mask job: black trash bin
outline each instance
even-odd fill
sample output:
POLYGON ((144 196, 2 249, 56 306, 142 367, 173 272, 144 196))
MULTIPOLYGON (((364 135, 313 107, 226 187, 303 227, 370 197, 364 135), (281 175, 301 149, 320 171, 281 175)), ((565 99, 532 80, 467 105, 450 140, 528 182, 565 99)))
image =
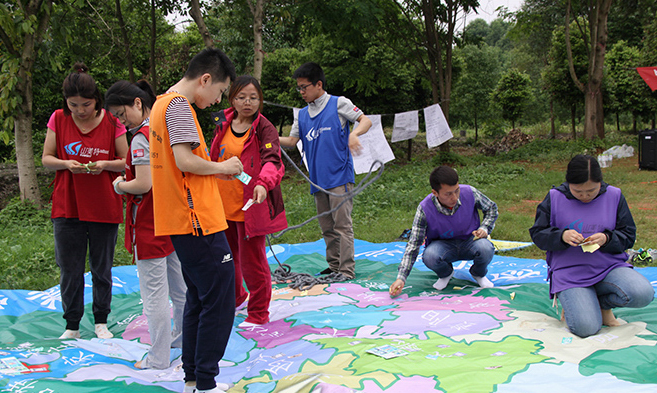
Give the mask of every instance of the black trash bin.
POLYGON ((639 169, 657 170, 657 129, 648 129, 639 132, 639 141, 638 148, 639 152, 638 156, 639 162, 639 169))

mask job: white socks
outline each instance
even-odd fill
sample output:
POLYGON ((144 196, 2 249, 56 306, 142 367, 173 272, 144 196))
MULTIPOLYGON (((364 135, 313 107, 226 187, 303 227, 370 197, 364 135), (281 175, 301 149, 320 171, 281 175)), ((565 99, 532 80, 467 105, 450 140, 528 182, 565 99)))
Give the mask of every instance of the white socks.
POLYGON ((113 334, 108 330, 107 325, 108 324, 95 324, 95 333, 99 339, 108 339, 113 337, 113 334))
POLYGON ((198 390, 196 389, 196 385, 189 385, 185 384, 183 392, 184 393, 225 393, 226 390, 230 389, 230 385, 218 382, 217 382, 215 388, 208 390, 198 390))
MULTIPOLYGON (((439 278, 432 286, 437 290, 442 290, 446 288, 454 274, 454 272, 447 277, 439 278)), ((473 276, 479 287, 484 288, 493 288, 494 284, 490 280, 485 277, 481 277, 473 276)))
POLYGON ((439 278, 433 285, 433 287, 437 290, 442 290, 446 288, 449 283, 450 279, 453 277, 454 273, 453 271, 449 276, 443 278, 439 278))
POLYGON ((81 337, 80 334, 79 330, 72 330, 66 329, 64 333, 58 338, 61 339, 76 339, 81 337))
MULTIPOLYGON (((108 339, 113 337, 113 335, 108 329, 106 324, 95 324, 95 333, 98 338, 103 339, 108 339)), ((64 333, 58 339, 76 339, 81 337, 79 330, 74 330, 66 329, 64 333)))
POLYGON ((481 288, 490 288, 494 287, 494 284, 484 276, 485 277, 479 277, 473 276, 473 277, 481 288))

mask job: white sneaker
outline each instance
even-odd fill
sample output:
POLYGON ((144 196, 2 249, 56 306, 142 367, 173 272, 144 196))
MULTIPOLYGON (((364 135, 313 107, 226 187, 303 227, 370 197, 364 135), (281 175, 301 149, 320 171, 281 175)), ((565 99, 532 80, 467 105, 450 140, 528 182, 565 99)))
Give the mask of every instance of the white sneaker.
POLYGON ((225 390, 219 388, 219 384, 216 384, 218 385, 214 388, 209 390, 196 390, 196 393, 225 393, 225 390))
POLYGON ((66 329, 64 333, 58 338, 61 339, 77 339, 81 337, 79 330, 72 330, 66 329))
POLYGON ((239 324, 238 325, 239 328, 246 329, 252 328, 257 326, 261 326, 263 325, 244 321, 239 324))
POLYGON ((108 339, 113 337, 113 334, 108 330, 107 325, 108 324, 95 324, 95 333, 99 339, 108 339))
POLYGON ((488 279, 484 276, 485 277, 479 277, 473 276, 473 277, 477 283, 478 283, 481 288, 493 288, 494 286, 494 284, 488 279))
POLYGON ((196 393, 196 385, 189 385, 185 384, 184 386, 183 393, 196 393))
POLYGON ((190 393, 209 392, 215 393, 218 392, 223 392, 228 390, 232 386, 227 384, 219 382, 216 382, 216 390, 197 391, 196 389, 196 385, 185 385, 184 388, 183 393, 190 393))
POLYGON ((446 288, 454 274, 454 272, 452 272, 449 276, 441 278, 438 279, 433 285, 433 287, 437 290, 442 290, 446 288))

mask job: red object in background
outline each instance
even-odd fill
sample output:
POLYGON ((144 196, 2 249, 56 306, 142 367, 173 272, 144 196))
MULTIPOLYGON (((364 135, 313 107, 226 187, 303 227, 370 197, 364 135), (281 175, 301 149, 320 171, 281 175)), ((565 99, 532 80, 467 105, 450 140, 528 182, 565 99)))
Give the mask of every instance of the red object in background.
POLYGON ((657 67, 638 67, 636 69, 645 82, 646 82, 651 89, 653 91, 657 90, 657 67))

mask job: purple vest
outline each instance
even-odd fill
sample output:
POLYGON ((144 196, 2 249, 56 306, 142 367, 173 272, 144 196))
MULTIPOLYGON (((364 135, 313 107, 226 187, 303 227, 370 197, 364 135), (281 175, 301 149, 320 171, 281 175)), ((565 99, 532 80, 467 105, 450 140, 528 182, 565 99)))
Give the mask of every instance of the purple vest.
POLYGON ((461 204, 456 213, 451 216, 444 215, 437 210, 432 200, 432 194, 429 194, 420 204, 425 214, 427 223, 426 238, 426 247, 434 240, 446 240, 457 239, 464 240, 471 236, 473 231, 479 228, 480 222, 479 215, 475 207, 474 195, 469 185, 460 185, 460 194, 459 199, 461 204))
MULTIPOLYGON (((618 267, 632 267, 626 263, 627 253, 613 254, 605 253, 598 250, 592 253, 583 252, 581 247, 569 247, 565 250, 557 251, 547 251, 546 256, 548 267, 548 279, 550 279, 550 291, 551 295, 570 288, 591 286, 603 280, 610 271, 618 267)), ((561 192, 555 189, 550 190, 551 211, 550 224, 555 227, 576 230, 585 237, 606 230, 614 230, 616 226, 617 209, 621 194, 621 189, 608 185, 606 192, 600 195, 589 203, 583 203, 576 199, 569 199, 561 192)))

